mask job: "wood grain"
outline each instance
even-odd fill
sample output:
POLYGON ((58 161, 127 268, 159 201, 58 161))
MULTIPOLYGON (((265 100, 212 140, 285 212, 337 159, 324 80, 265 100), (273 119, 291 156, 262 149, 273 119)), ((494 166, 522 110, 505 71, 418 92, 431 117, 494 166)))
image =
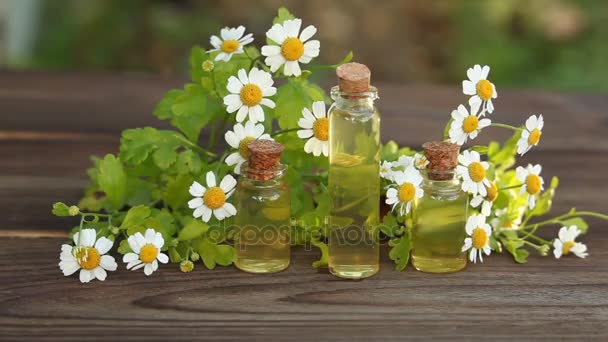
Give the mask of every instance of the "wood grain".
MULTIPOLYGON (((260 276, 243 273, 230 267, 207 271, 200 263, 192 274, 181 274, 174 265, 165 265, 151 277, 122 269, 109 275, 108 281, 81 285, 75 277, 62 277, 57 265, 62 235, 75 222, 50 216, 50 204, 59 200, 77 202, 87 181, 85 171, 90 164, 88 156, 117 152, 120 130, 138 126, 166 127, 150 114, 156 102, 168 88, 180 87, 185 79, 142 75, 27 73, 0 72, 0 206, 4 214, 0 218, 0 340, 187 340, 202 339, 327 340, 433 339, 442 340, 608 340, 608 230, 605 222, 590 220, 593 229, 585 238, 592 254, 585 260, 569 257, 559 261, 533 256, 527 265, 517 265, 506 255, 492 256, 482 265, 471 265, 463 272, 446 275, 430 275, 414 271, 396 272, 384 252, 381 272, 373 278, 358 282, 337 280, 324 270, 314 270, 310 265, 318 252, 294 249, 291 268, 279 274, 260 276)), ((491 118, 519 125, 530 114, 544 113, 546 123, 541 146, 526 155, 522 162, 542 163, 545 179, 558 175, 561 181, 553 212, 564 212, 571 207, 606 212, 608 149, 608 96, 499 89, 498 110, 491 118)), ((405 85, 379 84, 384 139, 415 147, 439 135, 451 110, 464 100, 457 86, 405 85)), ((547 237, 555 236, 554 228, 542 233, 547 237)))

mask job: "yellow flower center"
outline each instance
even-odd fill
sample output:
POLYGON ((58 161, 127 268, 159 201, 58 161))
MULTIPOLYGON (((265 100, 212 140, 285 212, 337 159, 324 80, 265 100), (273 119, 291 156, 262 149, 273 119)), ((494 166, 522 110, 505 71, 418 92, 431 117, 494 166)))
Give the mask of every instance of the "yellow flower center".
POLYGON ((495 183, 491 182, 490 187, 486 187, 487 191, 486 200, 490 202, 494 202, 496 199, 498 195, 498 189, 495 183))
POLYGON ((477 183, 482 182, 485 177, 485 170, 483 166, 480 162, 472 162, 468 167, 469 174, 472 180, 477 183))
POLYGON ((464 119, 463 124, 463 131, 466 133, 470 133, 474 131, 478 128, 478 125, 479 121, 476 115, 471 115, 464 119))
POLYGON ((248 84, 243 86, 240 93, 240 97, 242 101, 245 105, 250 107, 256 105, 260 103, 263 95, 260 87, 254 84, 248 84))
POLYGON ((93 247, 77 247, 75 256, 81 268, 87 270, 91 270, 96 268, 100 263, 101 256, 97 249, 93 247))
POLYGON ((212 187, 208 189, 205 193, 203 199, 204 204, 211 209, 217 209, 223 206, 226 200, 226 196, 224 192, 221 188, 216 186, 217 187, 212 187))
POLYGON ((540 177, 536 176, 538 175, 531 174, 526 177, 527 192, 532 195, 536 194, 540 192, 541 184, 540 177))
POLYGON ((328 133, 329 126, 329 122, 327 118, 320 118, 315 121, 313 125, 313 130, 314 136, 318 139, 322 141, 327 141, 328 139, 329 131, 328 133))
POLYGON ((528 144, 531 145, 536 145, 539 141, 542 134, 542 133, 539 129, 535 129, 531 131, 529 136, 528 139, 528 144))
POLYGON ((240 43, 236 40, 226 40, 222 43, 221 50, 226 53, 231 53, 235 51, 240 47, 240 43))
POLYGON ((295 37, 291 37, 286 39, 283 43, 281 47, 281 52, 284 58, 289 61, 294 61, 298 60, 304 53, 304 43, 299 39, 295 37))
POLYGON ((255 138, 250 136, 247 136, 240 141, 239 146, 239 153, 243 158, 247 160, 249 156, 249 152, 247 144, 252 141, 256 139, 255 138))
POLYGON ((477 83, 476 88, 477 94, 482 100, 486 101, 492 98, 494 90, 492 84, 487 80, 481 80, 477 83))
POLYGON ((567 241, 563 243, 562 251, 564 255, 568 255, 570 252, 571 248, 575 246, 575 242, 573 241, 567 241))
POLYGON ((140 260, 144 263, 149 263, 153 262, 156 258, 158 254, 158 250, 156 246, 152 244, 148 243, 141 248, 139 255, 140 260))
POLYGON ((486 232, 483 228, 479 227, 473 230, 472 237, 472 243, 473 247, 477 249, 481 249, 486 245, 488 240, 488 236, 486 232))
POLYGON ((412 183, 405 183, 399 187, 399 198, 400 202, 408 202, 412 200, 414 198, 416 190, 412 183))

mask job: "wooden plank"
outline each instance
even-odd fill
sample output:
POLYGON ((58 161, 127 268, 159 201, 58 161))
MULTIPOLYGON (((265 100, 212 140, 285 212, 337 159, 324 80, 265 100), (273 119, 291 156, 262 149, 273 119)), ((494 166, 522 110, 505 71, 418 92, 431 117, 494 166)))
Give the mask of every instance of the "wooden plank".
POLYGON ((410 267, 404 272, 393 272, 391 262, 383 258, 380 274, 362 281, 344 281, 309 266, 317 254, 300 248, 294 250, 290 269, 271 275, 253 275, 238 271, 232 267, 222 267, 209 272, 200 263, 192 273, 182 275, 175 265, 161 265, 160 270, 147 279, 142 272, 127 272, 121 262, 119 271, 110 273, 107 281, 83 285, 74 277, 63 277, 57 266, 61 239, 32 239, 0 238, 0 340, 94 340, 102 338, 112 340, 166 339, 170 340, 217 339, 237 340, 247 338, 282 340, 345 339, 376 340, 390 338, 476 339, 481 338, 496 340, 511 339, 606 340, 608 336, 608 296, 608 251, 604 248, 608 240, 605 236, 589 241, 591 257, 585 260, 571 257, 560 260, 549 260, 532 256, 528 264, 518 265, 505 255, 490 256, 484 264, 470 265, 462 273, 434 275, 417 272, 410 267))

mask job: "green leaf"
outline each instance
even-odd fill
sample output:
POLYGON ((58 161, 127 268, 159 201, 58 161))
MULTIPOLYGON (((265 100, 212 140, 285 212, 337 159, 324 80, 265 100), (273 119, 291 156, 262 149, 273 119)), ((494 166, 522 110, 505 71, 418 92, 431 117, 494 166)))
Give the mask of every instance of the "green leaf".
POLYGON ((397 160, 399 157, 399 145, 394 141, 392 140, 382 145, 381 152, 381 160, 386 161, 392 161, 390 162, 397 160))
POLYGON ((172 111, 175 115, 172 120, 172 124, 177 127, 193 142, 198 142, 201 129, 205 127, 208 123, 220 113, 220 107, 217 101, 208 99, 206 90, 199 84, 186 84, 183 94, 177 97, 172 107, 172 111))
POLYGON ((390 213, 389 213, 383 217, 382 223, 380 227, 380 231, 385 235, 391 238, 395 238, 396 234, 401 233, 401 229, 395 217, 390 213))
POLYGON ((181 241, 185 241, 192 240, 196 238, 201 238, 203 235, 210 228, 207 224, 200 220, 195 219, 191 219, 189 223, 185 225, 179 233, 177 238, 181 241))
POLYGON ((169 247, 168 251, 168 255, 171 263, 179 263, 181 260, 182 259, 180 253, 178 252, 176 247, 169 247))
POLYGON ((121 241, 117 250, 119 253, 124 255, 125 254, 132 252, 132 251, 128 243, 128 241, 126 238, 122 240, 121 241))
POLYGON ((411 248, 411 241, 410 237, 409 232, 401 237, 392 239, 389 241, 389 245, 391 248, 389 252, 389 258, 394 261, 396 265, 395 270, 399 271, 403 271, 406 267, 409 261, 410 254, 411 248))
POLYGON ((284 7, 280 7, 278 10, 278 14, 277 15, 273 20, 273 24, 281 24, 285 21, 291 19, 295 19, 295 16, 289 12, 289 10, 284 7))
POLYGON ((575 217, 569 219, 561 220, 560 223, 561 224, 566 227, 575 226, 583 233, 586 233, 589 227, 587 222, 581 217, 575 217))
POLYGON ((166 169, 176 161, 177 157, 177 150, 182 144, 179 138, 186 139, 177 132, 166 130, 159 130, 149 127, 144 128, 130 129, 123 132, 121 140, 120 153, 121 159, 126 163, 134 165, 138 165, 144 162, 151 155, 156 166, 162 169, 166 169))
POLYGON ((136 226, 141 226, 148 217, 150 216, 151 212, 150 208, 140 205, 130 209, 127 213, 122 223, 119 228, 121 229, 125 229, 136 226))
POLYGON ((163 201, 168 205, 174 210, 180 209, 185 206, 187 202, 191 197, 188 190, 194 179, 188 174, 181 174, 169 180, 163 193, 163 201))
POLYGON ((350 62, 353 58, 353 53, 352 51, 348 51, 350 52, 345 56, 343 60, 339 62, 336 66, 339 66, 350 62))
POLYGON ((218 265, 227 266, 233 263, 236 259, 236 250, 232 246, 226 245, 219 245, 212 242, 206 237, 197 242, 195 247, 193 246, 200 255, 205 265, 208 269, 214 269, 218 265))
POLYGON ((316 239, 312 239, 311 242, 312 244, 320 249, 321 253, 320 259, 313 262, 312 265, 315 268, 324 267, 328 265, 329 257, 329 252, 328 245, 325 243, 321 241, 316 239))
POLYGON ((178 97, 180 97, 184 93, 182 90, 174 89, 166 93, 162 100, 157 104, 153 112, 154 115, 163 120, 169 119, 173 118, 174 114, 172 108, 173 105, 178 97))
POLYGON ((74 216, 78 215, 80 211, 78 207, 73 205, 69 207, 65 204, 62 202, 57 202, 53 204, 52 213, 56 216, 63 217, 70 216, 74 216))
POLYGON ((209 74, 202 69, 202 65, 204 61, 210 58, 209 54, 205 50, 198 46, 194 46, 191 50, 189 61, 190 65, 190 75, 192 82, 199 83, 204 75, 209 74))
POLYGON ((110 210, 118 210, 124 206, 126 198, 127 180, 127 176, 121 161, 112 154, 107 154, 104 159, 99 161, 97 179, 100 190, 105 193, 107 202, 110 210))
POLYGON ((198 154, 191 150, 186 150, 180 153, 179 153, 177 161, 175 165, 175 169, 177 173, 182 173, 199 174, 203 166, 203 162, 198 154))
POLYGON ((281 129, 299 128, 297 123, 302 114, 302 110, 306 107, 311 108, 313 101, 322 101, 326 98, 324 92, 320 87, 305 80, 294 79, 290 78, 287 83, 278 88, 275 98, 276 106, 274 110, 274 115, 277 119, 281 129))
POLYGON ((514 239, 508 240, 502 240, 506 250, 513 256, 514 260, 518 263, 526 263, 529 252, 521 247, 523 247, 523 241, 514 239))
POLYGON ((515 161, 515 156, 517 152, 517 142, 521 136, 521 132, 517 131, 507 140, 501 149, 494 153, 496 147, 492 146, 492 154, 490 154, 490 148, 488 148, 489 162, 495 164, 500 164, 500 170, 505 170, 509 168, 514 165, 515 161))
POLYGON ((489 149, 488 146, 480 145, 476 145, 471 147, 470 146, 469 150, 475 151, 482 155, 487 154, 489 149))

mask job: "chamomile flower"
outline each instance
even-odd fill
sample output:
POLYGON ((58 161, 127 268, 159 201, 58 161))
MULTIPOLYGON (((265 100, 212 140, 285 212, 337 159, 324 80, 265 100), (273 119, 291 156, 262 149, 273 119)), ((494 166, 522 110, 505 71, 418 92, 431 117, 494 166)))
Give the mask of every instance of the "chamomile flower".
POLYGON ((393 167, 397 168, 401 168, 403 172, 407 167, 415 165, 414 164, 414 158, 410 156, 404 155, 403 155, 398 158, 398 160, 393 163, 393 167))
POLYGON ((485 216, 490 216, 493 203, 497 199, 498 195, 498 188, 494 182, 490 182, 490 186, 486 186, 487 194, 484 196, 478 195, 473 198, 470 203, 472 207, 476 208, 481 205, 481 213, 485 216))
POLYGON ((224 97, 224 103, 227 107, 227 112, 230 113, 237 111, 236 118, 237 122, 243 122, 248 115, 251 122, 264 122, 264 112, 261 105, 271 108, 275 108, 275 102, 267 98, 276 94, 277 89, 272 86, 274 82, 270 73, 258 69, 254 67, 247 73, 245 69, 241 69, 237 72, 238 77, 232 76, 228 79, 227 90, 231 93, 224 97))
MULTIPOLYGON (((490 71, 490 66, 484 66, 476 65, 473 67, 468 69, 467 72, 468 80, 464 80, 462 83, 464 95, 472 95, 469 101, 469 105, 485 103, 484 109, 491 114, 494 110, 492 99, 497 98, 497 92, 495 86, 487 79, 490 71)), ((483 110, 481 116, 486 115, 483 110)))
POLYGON ((309 140, 305 143, 304 149, 306 153, 311 153, 315 156, 319 156, 322 154, 325 156, 329 156, 329 121, 326 114, 326 107, 324 101, 315 101, 312 106, 312 112, 307 108, 303 108, 302 113, 303 117, 299 119, 298 124, 301 129, 297 131, 298 137, 309 140))
POLYGON ((472 103, 470 113, 463 105, 459 105, 457 109, 453 111, 451 115, 453 120, 449 132, 450 139, 454 144, 462 145, 467 142, 468 139, 475 139, 482 128, 488 127, 491 123, 491 120, 486 118, 480 120, 478 114, 481 103, 472 103))
POLYGON ((380 165, 380 177, 381 177, 388 180, 393 180, 393 171, 392 169, 393 163, 388 161, 383 161, 380 165))
POLYGON ((416 153, 413 158, 413 163, 416 168, 420 170, 422 170, 426 169, 426 168, 429 163, 429 162, 424 155, 417 153, 416 153))
POLYGON ((555 258, 559 259, 563 255, 567 255, 571 253, 575 255, 580 258, 584 258, 588 255, 587 250, 587 246, 582 243, 574 241, 582 232, 574 225, 569 227, 563 227, 559 230, 558 234, 558 238, 554 240, 553 247, 554 245, 554 254, 555 258))
POLYGON ((480 161, 480 156, 478 152, 465 150, 458 158, 459 164, 456 170, 457 174, 463 179, 462 186, 463 191, 476 195, 478 194, 484 197, 488 195, 487 187, 492 186, 486 175, 486 171, 489 167, 489 163, 480 161))
POLYGON ((542 134, 542 129, 544 125, 544 122, 542 114, 537 117, 533 115, 529 117, 526 121, 525 128, 522 132, 521 136, 517 143, 517 151, 520 155, 524 155, 528 151, 534 146, 538 145, 542 134))
POLYGON ((195 209, 192 215, 196 218, 202 217, 203 222, 208 222, 212 214, 219 220, 235 215, 237 211, 234 205, 225 201, 233 194, 237 182, 232 175, 227 175, 223 178, 218 186, 216 182, 216 178, 213 172, 209 171, 206 175, 206 188, 196 181, 190 186, 189 193, 196 198, 189 201, 188 205, 190 209, 195 209))
POLYGON ((539 164, 533 166, 530 164, 525 168, 521 167, 517 167, 516 172, 516 176, 518 180, 524 183, 521 188, 520 194, 528 193, 528 205, 530 209, 534 209, 536 205, 536 198, 541 191, 544 190, 544 180, 540 175, 542 168, 539 164))
POLYGON ((307 26, 300 34, 300 30, 302 22, 301 19, 286 20, 281 24, 274 24, 266 33, 266 37, 278 45, 267 45, 262 47, 261 54, 266 56, 265 62, 270 68, 271 72, 275 72, 282 66, 284 66, 283 73, 287 76, 301 76, 301 71, 299 63, 308 64, 311 60, 319 55, 320 47, 320 42, 317 40, 308 40, 317 32, 316 28, 312 25, 307 26))
POLYGON ((138 232, 128 237, 127 241, 132 251, 123 256, 123 262, 127 264, 126 269, 134 271, 144 267, 144 275, 148 276, 158 269, 158 262, 166 264, 169 260, 168 256, 160 251, 164 244, 163 235, 151 228, 147 228, 143 236, 140 232, 138 232))
POLYGON ((464 252, 469 250, 469 260, 476 263, 478 256, 480 262, 483 262, 482 252, 487 255, 491 255, 491 249, 489 243, 492 232, 492 227, 486 223, 486 217, 480 213, 475 215, 471 215, 468 219, 465 228, 468 237, 465 238, 462 250, 464 252))
POLYGON ((71 275, 80 269, 79 278, 82 283, 87 283, 94 279, 104 281, 107 276, 107 271, 114 271, 118 268, 115 259, 111 256, 105 254, 113 247, 113 242, 105 237, 96 238, 96 229, 82 229, 80 233, 75 233, 73 239, 75 246, 63 244, 61 248, 59 267, 65 276, 71 275))
POLYGON ((264 133, 264 128, 263 124, 256 124, 251 121, 247 121, 244 125, 240 123, 235 124, 233 131, 227 131, 225 134, 225 140, 232 148, 238 149, 228 156, 225 161, 227 165, 231 166, 235 165, 234 172, 239 175, 241 166, 248 158, 250 154, 246 144, 254 140, 261 139, 273 140, 269 135, 264 133))
POLYGON ((253 34, 251 33, 244 35, 246 27, 242 26, 235 28, 224 27, 220 32, 220 37, 212 35, 210 39, 210 44, 215 48, 208 51, 209 52, 220 51, 215 58, 215 62, 222 60, 228 62, 234 54, 241 54, 244 52, 243 47, 253 41, 253 34))
POLYGON ((512 209, 507 207, 500 209, 494 210, 495 216, 491 221, 491 225, 495 228, 496 231, 509 230, 517 230, 522 222, 522 217, 525 210, 523 207, 519 207, 512 209))
POLYGON ((421 186, 423 179, 419 171, 412 166, 408 166, 404 171, 396 171, 393 176, 396 187, 392 187, 388 189, 385 203, 392 206, 392 210, 398 207, 400 215, 404 215, 410 212, 413 202, 418 198, 420 198, 425 194, 421 186))

